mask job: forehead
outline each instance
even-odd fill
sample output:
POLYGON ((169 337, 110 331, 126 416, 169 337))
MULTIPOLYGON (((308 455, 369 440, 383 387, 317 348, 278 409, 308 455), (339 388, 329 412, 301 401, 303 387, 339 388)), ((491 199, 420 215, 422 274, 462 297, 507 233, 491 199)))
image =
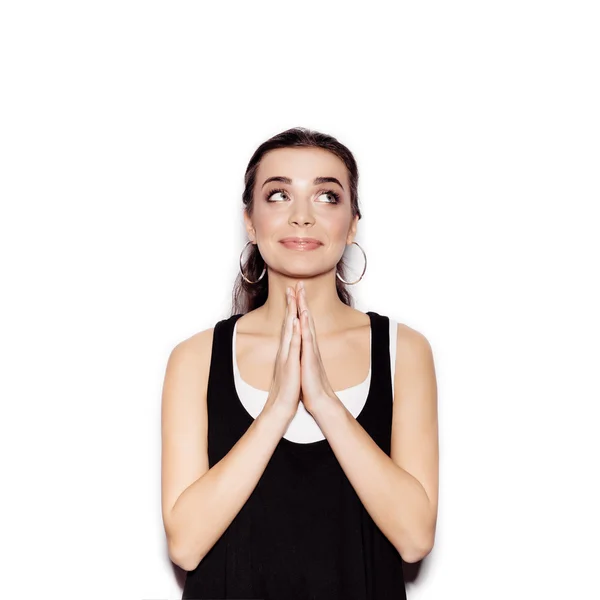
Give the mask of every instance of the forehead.
POLYGON ((279 148, 268 152, 263 157, 257 171, 257 182, 260 186, 266 178, 273 176, 281 176, 290 177, 294 183, 308 184, 317 176, 329 176, 336 177, 343 183, 346 190, 348 184, 346 167, 342 160, 332 153, 320 148, 279 148))

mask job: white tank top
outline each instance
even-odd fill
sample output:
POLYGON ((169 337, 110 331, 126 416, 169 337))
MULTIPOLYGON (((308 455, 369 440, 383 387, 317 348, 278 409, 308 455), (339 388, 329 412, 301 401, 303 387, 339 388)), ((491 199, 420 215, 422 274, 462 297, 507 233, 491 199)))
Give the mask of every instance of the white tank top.
MULTIPOLYGON (((247 383, 241 378, 237 363, 236 346, 237 320, 233 331, 232 356, 234 375, 234 381, 237 393, 241 402, 249 414, 255 419, 260 414, 266 402, 268 395, 267 391, 257 389, 247 383)), ((283 437, 293 442, 302 443, 310 443, 324 439, 325 437, 317 423, 310 413, 306 410, 302 402, 299 402, 298 409, 283 437)), ((336 392, 340 400, 351 414, 355 417, 359 414, 366 402, 371 379, 372 365, 370 365, 368 375, 364 381, 352 387, 336 392)), ((390 362, 392 382, 392 399, 394 396, 394 379, 397 333, 398 322, 389 317, 390 325, 390 362)), ((370 357, 372 358, 372 344, 370 357)))

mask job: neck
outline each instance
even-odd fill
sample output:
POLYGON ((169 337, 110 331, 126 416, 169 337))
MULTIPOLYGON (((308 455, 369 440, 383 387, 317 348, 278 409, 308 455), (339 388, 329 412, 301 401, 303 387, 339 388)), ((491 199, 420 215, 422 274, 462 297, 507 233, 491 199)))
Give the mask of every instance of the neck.
POLYGON ((337 294, 335 269, 331 271, 314 277, 290 277, 280 274, 269 272, 269 285, 267 302, 256 311, 261 313, 261 317, 264 321, 264 330, 279 336, 285 315, 287 305, 286 296, 286 288, 290 287, 295 290, 298 281, 303 281, 306 292, 307 305, 315 325, 317 335, 322 335, 341 330, 348 317, 348 310, 352 308, 342 302, 337 294))

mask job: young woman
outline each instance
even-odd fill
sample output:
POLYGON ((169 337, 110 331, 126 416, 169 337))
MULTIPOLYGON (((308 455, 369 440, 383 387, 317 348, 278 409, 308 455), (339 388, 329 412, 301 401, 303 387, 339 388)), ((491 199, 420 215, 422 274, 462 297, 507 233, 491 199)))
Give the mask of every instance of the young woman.
POLYGON ((434 544, 438 496, 438 459, 437 387, 431 347, 423 334, 376 312, 355 310, 346 287, 360 280, 346 282, 342 257, 346 247, 354 242, 359 218, 357 165, 351 152, 333 137, 297 127, 264 142, 252 156, 245 175, 244 220, 253 252, 241 267, 231 316, 177 344, 168 360, 163 391, 162 424, 162 512, 171 560, 187 571, 183 599, 374 600, 406 598, 402 562, 416 562, 428 554, 434 544))

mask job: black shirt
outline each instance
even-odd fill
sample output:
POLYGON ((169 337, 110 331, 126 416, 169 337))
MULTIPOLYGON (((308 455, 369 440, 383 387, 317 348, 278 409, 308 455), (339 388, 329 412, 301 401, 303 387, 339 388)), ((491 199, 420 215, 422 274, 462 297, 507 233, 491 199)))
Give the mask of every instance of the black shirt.
MULTIPOLYGON (((336 458, 327 439, 309 443, 297 443, 282 437, 251 495, 226 530, 194 570, 187 573, 182 600, 252 599, 277 600, 406 600, 401 556, 370 517, 336 458)), ((207 393, 209 467, 215 466, 231 449, 254 421, 238 397, 233 376, 232 347, 234 325, 241 313, 215 324, 207 393)), ((384 452, 390 456, 393 400, 389 345, 389 318, 374 312, 367 312, 371 321, 372 346, 370 387, 365 405, 356 419, 384 452)))

